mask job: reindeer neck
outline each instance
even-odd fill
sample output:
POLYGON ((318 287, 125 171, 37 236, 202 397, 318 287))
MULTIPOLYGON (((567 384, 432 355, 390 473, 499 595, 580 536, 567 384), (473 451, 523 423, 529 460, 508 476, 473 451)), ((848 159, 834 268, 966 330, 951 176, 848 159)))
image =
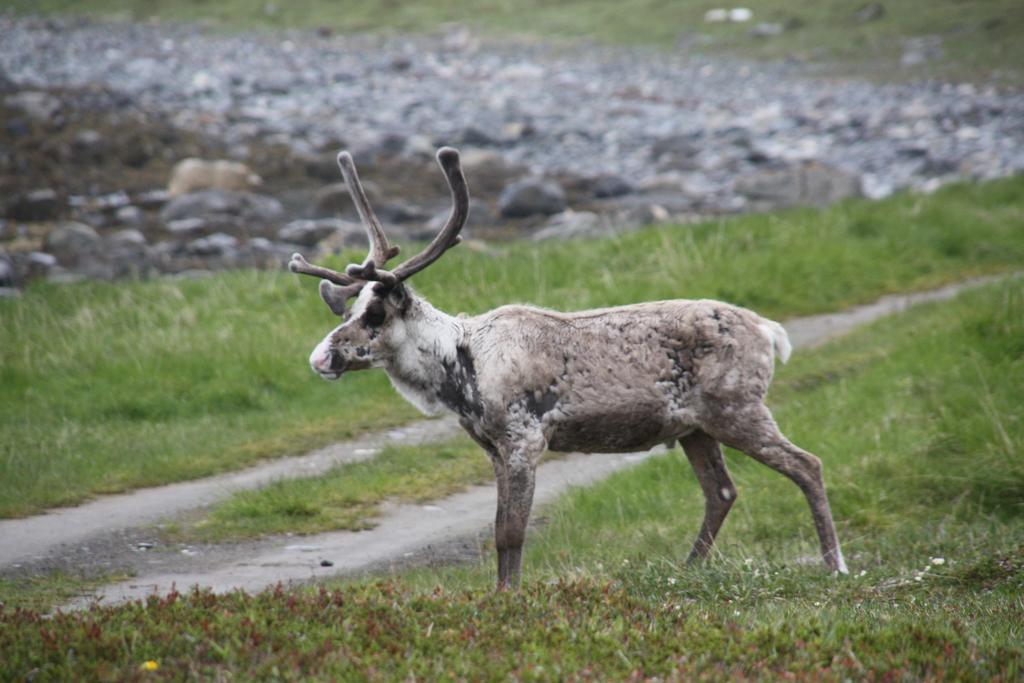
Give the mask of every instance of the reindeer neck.
POLYGON ((423 298, 410 292, 411 300, 400 330, 396 330, 392 355, 385 369, 396 389, 420 410, 428 414, 435 414, 445 407, 462 413, 460 404, 465 401, 453 400, 453 383, 463 387, 467 373, 472 373, 472 365, 463 343, 465 329, 462 321, 435 308, 423 298))

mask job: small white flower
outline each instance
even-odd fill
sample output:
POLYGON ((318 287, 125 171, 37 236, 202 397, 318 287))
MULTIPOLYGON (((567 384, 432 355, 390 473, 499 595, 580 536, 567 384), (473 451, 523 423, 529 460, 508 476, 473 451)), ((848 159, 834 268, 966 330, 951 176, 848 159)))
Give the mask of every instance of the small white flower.
POLYGON ((734 616, 740 616, 741 614, 739 610, 734 610, 734 616))
POLYGON ((670 585, 675 585, 676 583, 676 578, 672 577, 670 577, 667 579, 667 583, 670 585))
POLYGON ((813 604, 814 606, 819 607, 821 606, 821 603, 818 601, 814 601, 813 604))
POLYGON ((922 581, 922 575, 920 574, 914 576, 914 580, 917 581, 922 581))
POLYGON ((858 577, 862 577, 866 575, 866 573, 867 573, 865 569, 863 569, 858 573, 858 577))
POLYGON ((940 566, 945 564, 946 560, 942 557, 932 557, 930 561, 932 565, 940 566))

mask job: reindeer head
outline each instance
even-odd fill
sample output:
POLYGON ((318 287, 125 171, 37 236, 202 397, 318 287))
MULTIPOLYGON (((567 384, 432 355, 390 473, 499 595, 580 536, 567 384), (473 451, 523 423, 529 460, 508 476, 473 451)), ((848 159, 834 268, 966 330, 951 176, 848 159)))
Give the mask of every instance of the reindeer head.
POLYGON ((320 295, 331 310, 344 319, 313 351, 310 357, 311 368, 326 379, 338 379, 344 371, 380 366, 392 350, 399 323, 409 309, 410 299, 403 281, 436 261, 445 251, 460 242, 459 234, 468 215, 469 201, 467 185, 461 170, 458 151, 444 146, 437 153, 437 159, 446 176, 453 198, 453 210, 444 227, 426 248, 391 271, 382 268, 388 261, 399 253, 399 247, 390 245, 362 187, 351 156, 348 152, 340 152, 337 162, 369 238, 369 252, 363 264, 350 264, 343 273, 308 263, 301 254, 295 253, 288 264, 291 271, 321 278, 320 295), (348 300, 355 297, 356 301, 350 310, 345 310, 348 300))

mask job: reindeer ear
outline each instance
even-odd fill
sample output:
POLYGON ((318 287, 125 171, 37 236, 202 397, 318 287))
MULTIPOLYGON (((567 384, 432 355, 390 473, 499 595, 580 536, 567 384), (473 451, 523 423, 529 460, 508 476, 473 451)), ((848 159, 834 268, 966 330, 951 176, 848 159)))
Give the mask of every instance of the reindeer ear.
POLYGON ((321 297, 335 315, 343 317, 345 313, 345 307, 347 299, 351 294, 346 287, 342 287, 334 284, 326 280, 321 280, 319 290, 321 297))
POLYGON ((389 298, 400 311, 404 312, 408 305, 409 299, 405 285, 400 281, 397 285, 390 289, 388 293, 389 298))

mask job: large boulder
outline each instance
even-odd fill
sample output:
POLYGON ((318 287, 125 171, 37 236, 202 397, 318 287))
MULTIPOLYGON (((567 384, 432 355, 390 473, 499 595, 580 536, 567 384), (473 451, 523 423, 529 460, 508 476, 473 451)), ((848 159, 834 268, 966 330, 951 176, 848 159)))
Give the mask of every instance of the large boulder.
POLYGON ((506 218, 522 218, 538 215, 550 215, 562 212, 566 209, 567 203, 564 191, 557 183, 544 179, 531 177, 522 179, 506 187, 502 192, 498 202, 498 208, 501 215, 506 218))
POLYGON ((609 174, 605 174, 594 177, 591 181, 591 190, 594 197, 599 198, 612 198, 619 197, 630 194, 634 191, 633 185, 627 180, 621 176, 609 174))
POLYGON ((779 165, 751 172, 736 179, 734 186, 736 192, 747 198, 755 209, 762 210, 803 205, 823 206, 842 199, 862 196, 861 181, 859 176, 823 162, 813 160, 789 164, 779 165))
POLYGON ((460 159, 462 168, 472 187, 474 196, 496 195, 514 179, 522 176, 526 169, 519 165, 509 163, 503 155, 495 151, 469 148, 463 151, 460 159))
POLYGON ((82 223, 70 221, 60 224, 48 233, 44 241, 43 247, 46 252, 54 256, 62 265, 75 265, 93 257, 101 250, 102 241, 98 233, 91 227, 82 223))
POLYGON ((172 171, 168 186, 168 191, 172 197, 196 191, 213 189, 240 192, 253 190, 262 184, 262 179, 243 163, 226 160, 207 160, 196 158, 187 158, 177 163, 172 171))
POLYGON ((186 251, 190 254, 198 256, 216 256, 224 258, 232 257, 237 253, 238 239, 231 235, 219 232, 211 235, 194 240, 186 245, 186 251))

